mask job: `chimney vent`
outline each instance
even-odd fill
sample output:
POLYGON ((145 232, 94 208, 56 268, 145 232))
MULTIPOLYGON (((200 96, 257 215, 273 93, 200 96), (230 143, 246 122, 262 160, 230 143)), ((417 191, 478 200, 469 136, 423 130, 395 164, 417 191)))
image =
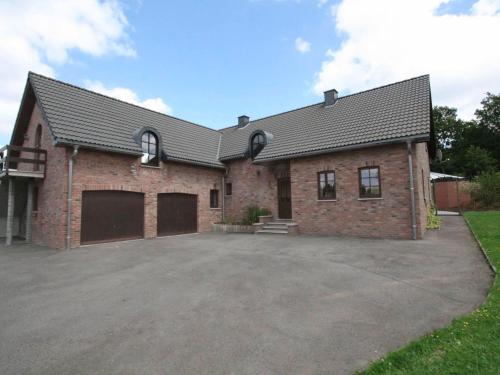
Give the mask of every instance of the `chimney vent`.
POLYGON ((245 127, 249 122, 249 117, 245 115, 243 115, 238 117, 238 123, 237 127, 240 128, 245 127))
POLYGON ((324 106, 328 106, 333 105, 336 101, 338 97, 338 93, 337 90, 333 89, 324 92, 324 106))

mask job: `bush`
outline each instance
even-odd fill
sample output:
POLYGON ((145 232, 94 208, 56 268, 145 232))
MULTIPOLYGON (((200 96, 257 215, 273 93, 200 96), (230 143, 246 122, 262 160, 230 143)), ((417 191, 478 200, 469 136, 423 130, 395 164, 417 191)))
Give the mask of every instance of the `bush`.
POLYGON ((500 204, 500 171, 495 173, 486 173, 476 177, 471 185, 470 192, 472 199, 479 203, 485 207, 492 207, 496 205, 500 204))
POLYGON ((436 210, 432 207, 428 209, 427 216, 427 223, 426 228, 429 229, 440 229, 441 222, 441 218, 436 215, 436 210))
POLYGON ((251 225, 258 222, 259 220, 259 216, 265 215, 269 215, 270 213, 269 209, 263 208, 259 208, 258 206, 254 205, 249 205, 251 206, 247 206, 246 212, 246 216, 243 221, 244 226, 245 225, 251 225))

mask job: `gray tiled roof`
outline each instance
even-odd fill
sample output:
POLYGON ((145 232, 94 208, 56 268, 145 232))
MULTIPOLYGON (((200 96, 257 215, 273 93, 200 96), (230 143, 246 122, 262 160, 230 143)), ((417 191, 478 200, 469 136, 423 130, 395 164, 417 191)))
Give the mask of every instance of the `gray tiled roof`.
POLYGON ((272 143, 266 146, 256 158, 256 161, 285 158, 324 152, 346 147, 412 137, 428 138, 430 133, 431 102, 429 76, 426 75, 339 98, 333 105, 326 107, 320 103, 280 114, 252 121, 243 128, 232 127, 222 130, 223 134, 219 159, 224 160, 242 156, 247 152, 250 134, 256 130, 263 130, 274 135, 272 143))
POLYGON ((208 128, 153 111, 42 76, 30 72, 29 81, 33 87, 56 141, 62 143, 87 145, 87 146, 125 153, 141 154, 141 147, 133 140, 133 132, 145 126, 154 127, 160 134, 163 141, 163 150, 169 159, 211 166, 224 167, 217 158, 220 136, 219 132, 208 128))
POLYGON ((30 72, 29 79, 56 141, 63 144, 80 144, 84 146, 124 153, 141 154, 141 147, 134 141, 133 132, 143 127, 152 127, 160 133, 163 141, 163 150, 168 159, 215 167, 224 167, 222 161, 246 156, 250 134, 257 129, 273 134, 273 141, 265 147, 255 160, 261 161, 294 157, 408 138, 428 139, 430 134, 431 106, 429 76, 422 76, 339 98, 333 105, 326 107, 321 103, 252 121, 243 128, 232 127, 217 131, 170 116, 153 111, 30 72))

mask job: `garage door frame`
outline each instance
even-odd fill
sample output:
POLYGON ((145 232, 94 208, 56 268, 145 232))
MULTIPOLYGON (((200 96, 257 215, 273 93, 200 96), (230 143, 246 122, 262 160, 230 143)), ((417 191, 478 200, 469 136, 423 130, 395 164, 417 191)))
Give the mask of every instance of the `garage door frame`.
POLYGON ((140 192, 136 192, 120 190, 86 190, 82 192, 80 232, 80 244, 84 245, 91 244, 121 241, 144 238, 145 230, 145 194, 140 192))
POLYGON ((198 195, 186 193, 159 193, 157 196, 157 236, 159 237, 183 234, 190 234, 198 232, 198 195), (186 214, 191 216, 186 217, 186 214))

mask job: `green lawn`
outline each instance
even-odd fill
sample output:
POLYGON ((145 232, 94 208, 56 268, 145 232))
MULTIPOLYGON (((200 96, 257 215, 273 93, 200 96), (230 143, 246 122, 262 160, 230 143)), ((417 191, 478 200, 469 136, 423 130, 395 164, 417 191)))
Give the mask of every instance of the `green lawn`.
MULTIPOLYGON (((486 302, 482 306, 467 316, 455 320, 448 327, 438 330, 375 362, 366 370, 357 374, 370 375, 388 374, 393 375, 405 374, 468 375, 500 375, 500 281, 497 275, 486 302)), ((468 212, 464 215, 477 237, 485 249, 489 258, 498 271, 500 270, 500 211, 486 211, 484 212, 468 212)))

